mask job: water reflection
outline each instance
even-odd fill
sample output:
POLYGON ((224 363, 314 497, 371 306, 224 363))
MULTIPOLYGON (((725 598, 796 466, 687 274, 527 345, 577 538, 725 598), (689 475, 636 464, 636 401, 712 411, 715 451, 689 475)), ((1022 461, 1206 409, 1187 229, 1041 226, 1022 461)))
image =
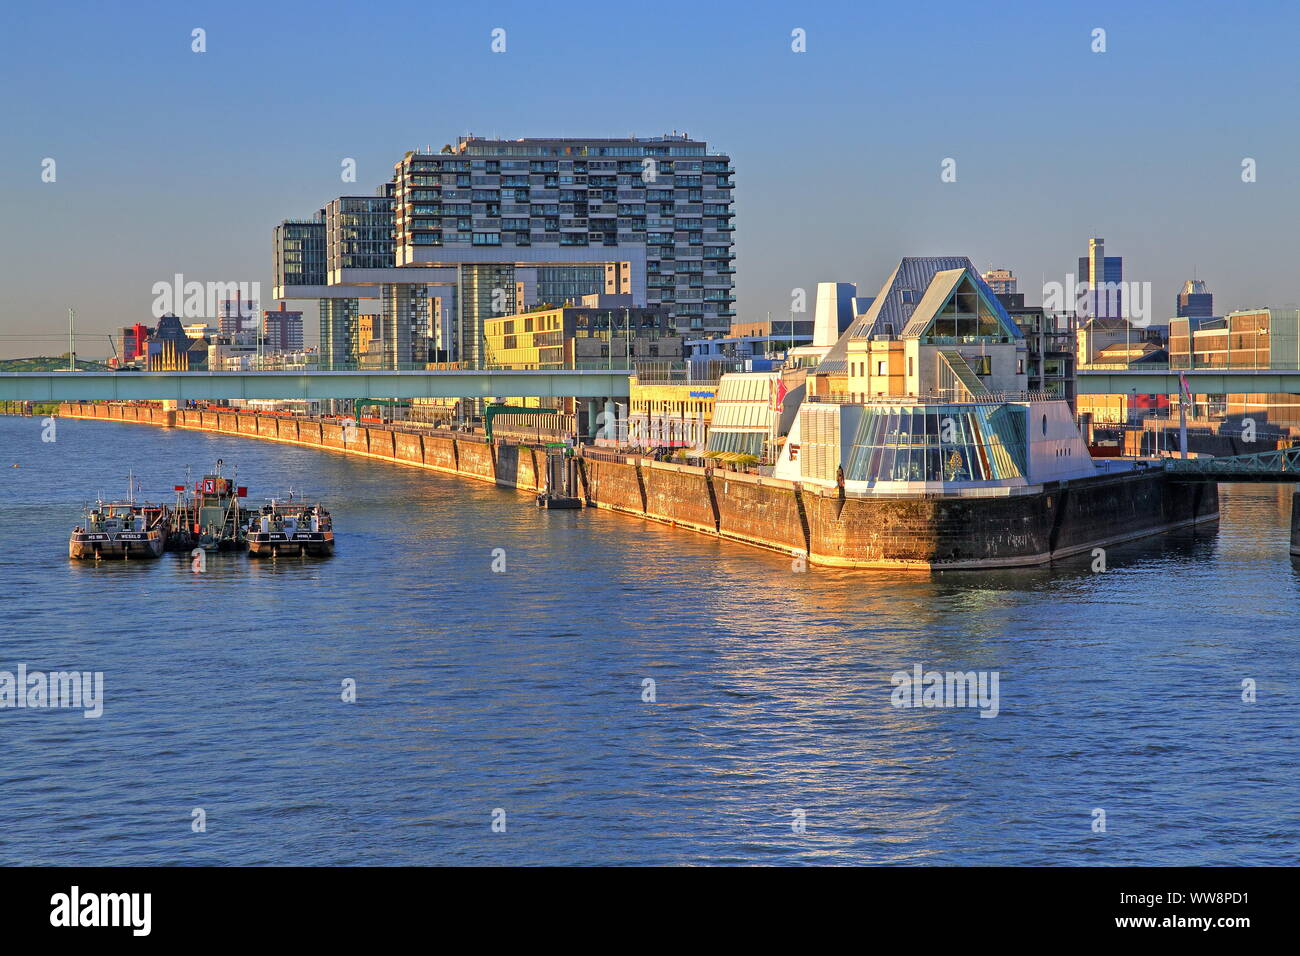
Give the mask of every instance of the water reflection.
POLYGON ((878 862, 919 863, 1278 863, 1297 839, 1294 728, 1300 709, 1286 689, 1300 680, 1294 623, 1300 567, 1288 557, 1290 488, 1258 485, 1224 486, 1221 523, 1107 548, 1104 574, 1087 553, 1044 568, 924 573, 791 569, 791 558, 609 512, 543 512, 526 495, 413 469, 242 439, 101 423, 61 423, 57 447, 41 447, 0 418, 0 438, 24 467, 0 474, 0 571, 7 588, 5 659, 106 670, 106 716, 91 733, 59 714, 3 715, 9 759, 0 771, 5 863, 23 846, 44 846, 65 862, 512 863, 878 862), (88 488, 130 468, 159 486, 222 456, 254 493, 291 484, 317 492, 334 514, 340 543, 333 559, 256 561, 239 554, 209 554, 207 573, 194 574, 185 555, 96 566, 66 560, 66 537, 88 488), (914 668, 999 673, 1000 713, 992 720, 971 709, 894 708, 891 674, 914 668), (226 831, 221 843, 184 841, 159 821, 193 798, 219 802, 226 831), (485 808, 510 807, 511 842, 484 840, 485 808), (1089 812, 1106 805, 1125 839, 1093 840, 1089 812), (1258 676, 1267 707, 1241 703, 1241 676, 1258 676), (340 703, 341 679, 357 680, 358 704, 340 703), (793 810, 807 811, 807 833, 791 832, 793 810), (495 550, 505 553, 505 571, 491 570, 495 550))

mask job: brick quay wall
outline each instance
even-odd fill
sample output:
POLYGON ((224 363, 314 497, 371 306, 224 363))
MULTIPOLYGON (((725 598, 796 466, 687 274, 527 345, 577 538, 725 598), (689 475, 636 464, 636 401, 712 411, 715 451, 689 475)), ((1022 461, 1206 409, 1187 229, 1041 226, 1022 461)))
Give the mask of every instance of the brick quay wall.
MULTIPOLYGON (((888 567, 927 570, 1031 565, 1218 517, 1217 485, 1171 482, 1159 469, 1046 486, 1039 492, 998 497, 842 496, 839 491, 754 475, 659 462, 632 456, 595 453, 578 457, 579 490, 588 505, 784 553, 805 556, 813 564, 851 568, 888 567)), ((524 444, 501 444, 458 433, 364 424, 345 430, 339 422, 232 411, 168 410, 154 406, 67 402, 59 410, 64 416, 196 429, 305 446, 437 471, 534 494, 544 485, 545 449, 524 444)))

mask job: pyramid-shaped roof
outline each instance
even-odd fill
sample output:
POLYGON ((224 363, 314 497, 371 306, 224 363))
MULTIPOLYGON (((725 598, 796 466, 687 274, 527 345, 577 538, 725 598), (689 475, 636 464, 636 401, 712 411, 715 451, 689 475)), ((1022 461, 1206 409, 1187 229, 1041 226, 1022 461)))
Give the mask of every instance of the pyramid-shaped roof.
POLYGON ((818 371, 835 372, 846 371, 848 342, 880 334, 890 334, 910 337, 920 335, 947 300, 965 275, 969 278, 1013 336, 1022 337, 1022 333, 967 256, 951 257, 904 257, 887 280, 868 311, 853 322, 819 364, 818 371))

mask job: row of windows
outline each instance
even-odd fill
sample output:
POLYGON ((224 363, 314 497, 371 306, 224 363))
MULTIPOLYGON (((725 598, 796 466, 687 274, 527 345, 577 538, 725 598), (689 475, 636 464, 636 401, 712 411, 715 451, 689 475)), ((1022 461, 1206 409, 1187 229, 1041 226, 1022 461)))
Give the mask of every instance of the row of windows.
POLYGON ((540 147, 533 145, 471 145, 466 146, 466 152, 472 156, 529 156, 538 155, 621 156, 661 155, 682 156, 702 156, 706 154, 706 144, 674 146, 635 145, 623 146, 564 146, 540 147))
MULTIPOLYGON (((440 187, 441 191, 470 188, 477 185, 488 191, 495 191, 494 187, 557 190, 562 186, 583 186, 587 188, 566 190, 584 197, 624 192, 629 199, 643 198, 634 194, 644 193, 644 198, 651 201, 656 194, 671 200, 677 194, 685 193, 696 201, 702 200, 707 187, 710 199, 729 199, 733 184, 721 177, 707 177, 674 175, 660 172, 652 178, 640 174, 603 177, 574 177, 566 177, 549 174, 526 176, 501 176, 499 184, 479 182, 469 175, 413 176, 398 184, 395 190, 396 199, 427 191, 420 187, 440 187)), ((381 197, 380 202, 393 202, 393 198, 381 197)))

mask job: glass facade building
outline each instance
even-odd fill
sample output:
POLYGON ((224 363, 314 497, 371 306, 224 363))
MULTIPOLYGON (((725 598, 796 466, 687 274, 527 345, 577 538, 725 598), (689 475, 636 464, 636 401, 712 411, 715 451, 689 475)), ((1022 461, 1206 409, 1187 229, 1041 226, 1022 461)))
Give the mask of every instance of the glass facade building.
POLYGON ((536 301, 540 304, 561 306, 567 301, 575 302, 584 296, 605 291, 605 270, 603 265, 588 266, 542 266, 537 268, 536 301))
POLYGON ((323 217, 310 220, 287 220, 275 227, 274 242, 275 274, 283 285, 324 285, 326 281, 326 238, 323 217))
POLYGON ((725 374, 720 380, 707 445, 707 453, 751 455, 761 460, 769 460, 775 455, 775 442, 782 412, 781 376, 779 372, 725 374))
POLYGON ((485 324, 488 319, 517 312, 515 267, 511 265, 477 265, 461 265, 459 297, 461 305, 460 312, 458 354, 461 361, 470 362, 476 367, 483 363, 486 351, 485 324))
POLYGON ((393 216, 393 199, 387 196, 358 196, 354 197, 340 197, 327 204, 324 212, 328 273, 333 274, 342 269, 365 269, 392 268, 394 259, 393 216))
POLYGON ((868 406, 859 424, 845 474, 846 481, 941 482, 985 482, 1025 477, 1027 472, 1026 407, 1012 404, 974 404, 966 405, 868 406))

